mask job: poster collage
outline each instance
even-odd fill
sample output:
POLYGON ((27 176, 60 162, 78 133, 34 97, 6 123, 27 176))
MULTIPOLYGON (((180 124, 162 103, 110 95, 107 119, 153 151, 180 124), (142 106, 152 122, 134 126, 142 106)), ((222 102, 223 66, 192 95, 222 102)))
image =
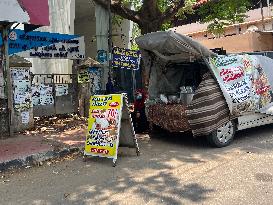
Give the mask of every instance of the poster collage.
POLYGON ((54 104, 55 95, 57 96, 55 97, 61 96, 68 95, 68 84, 56 84, 54 87, 52 84, 42 84, 44 83, 36 84, 32 84, 29 69, 21 68, 12 68, 11 71, 13 86, 14 102, 14 106, 15 110, 19 112, 23 112, 29 110, 31 107, 41 105, 41 106, 54 104), (55 86, 55 91, 54 93, 54 88, 55 86))
POLYGON ((91 67, 79 73, 78 78, 78 83, 90 83, 91 87, 90 88, 90 93, 93 94, 98 94, 102 89, 101 79, 102 77, 102 70, 99 68, 95 67, 91 67))
POLYGON ((232 100, 232 115, 239 116, 245 113, 249 113, 260 112, 266 107, 272 104, 273 106, 273 95, 270 83, 267 74, 264 70, 259 60, 256 56, 244 55, 232 55, 228 56, 220 56, 210 59, 210 63, 215 72, 218 79, 224 86, 224 90, 232 100))

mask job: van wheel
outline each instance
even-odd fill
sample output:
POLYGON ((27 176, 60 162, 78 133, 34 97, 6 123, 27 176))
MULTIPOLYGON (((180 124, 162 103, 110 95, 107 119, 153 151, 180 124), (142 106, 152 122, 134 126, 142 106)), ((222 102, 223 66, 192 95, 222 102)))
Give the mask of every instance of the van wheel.
POLYGON ((233 140, 235 133, 235 127, 236 127, 234 122, 232 121, 230 121, 224 125, 216 130, 212 132, 212 133, 207 136, 207 139, 212 146, 215 147, 221 148, 222 147, 228 146, 233 140))

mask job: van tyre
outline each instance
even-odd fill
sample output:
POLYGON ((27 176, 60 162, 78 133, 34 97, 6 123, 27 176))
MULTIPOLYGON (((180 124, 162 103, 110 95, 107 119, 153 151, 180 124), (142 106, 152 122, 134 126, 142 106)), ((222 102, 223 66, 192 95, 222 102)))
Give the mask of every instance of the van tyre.
POLYGON ((227 146, 233 141, 236 129, 235 123, 232 121, 230 121, 224 125, 211 133, 207 137, 208 142, 214 147, 220 148, 223 147, 227 146))

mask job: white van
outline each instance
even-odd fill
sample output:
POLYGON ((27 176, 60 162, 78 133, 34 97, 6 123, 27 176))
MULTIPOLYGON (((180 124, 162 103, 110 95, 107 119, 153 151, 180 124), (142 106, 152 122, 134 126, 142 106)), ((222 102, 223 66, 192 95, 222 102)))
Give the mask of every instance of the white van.
POLYGON ((271 77, 270 66, 273 65, 273 60, 263 56, 247 55, 237 55, 219 56, 192 39, 186 36, 178 34, 172 31, 158 32, 147 34, 136 39, 136 41, 141 51, 148 83, 148 89, 149 97, 146 103, 148 120, 153 124, 159 126, 172 132, 182 132, 191 130, 194 136, 206 136, 210 143, 216 147, 223 147, 229 145, 233 140, 236 130, 240 130, 263 125, 273 123, 273 95, 271 87, 273 83, 273 73, 271 77))

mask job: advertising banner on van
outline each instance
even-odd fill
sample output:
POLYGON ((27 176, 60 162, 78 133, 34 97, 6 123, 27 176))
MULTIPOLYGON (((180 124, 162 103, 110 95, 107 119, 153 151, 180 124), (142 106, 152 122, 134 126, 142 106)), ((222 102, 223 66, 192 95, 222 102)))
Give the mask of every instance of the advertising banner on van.
POLYGON ((230 99, 230 110, 232 115, 239 116, 246 113, 264 112, 265 109, 273 105, 273 94, 271 85, 267 76, 272 74, 270 73, 266 73, 262 65, 259 60, 256 56, 242 55, 231 55, 227 56, 218 56, 210 59, 210 63, 214 73, 222 89, 223 93, 227 100, 230 99))
POLYGON ((46 26, 50 25, 49 16, 49 11, 48 0, 1 0, 0 3, 0 21, 12 22, 28 24, 46 26))
MULTIPOLYGON (((85 47, 84 38, 77 35, 60 34, 56 33, 41 32, 35 31, 26 33, 22 30, 13 30, 9 35, 9 40, 8 38, 9 46, 9 55, 15 54, 22 57, 29 58, 37 58, 54 59, 52 58, 61 59, 85 59, 85 47)), ((2 45, 2 38, 1 43, 2 45)))

